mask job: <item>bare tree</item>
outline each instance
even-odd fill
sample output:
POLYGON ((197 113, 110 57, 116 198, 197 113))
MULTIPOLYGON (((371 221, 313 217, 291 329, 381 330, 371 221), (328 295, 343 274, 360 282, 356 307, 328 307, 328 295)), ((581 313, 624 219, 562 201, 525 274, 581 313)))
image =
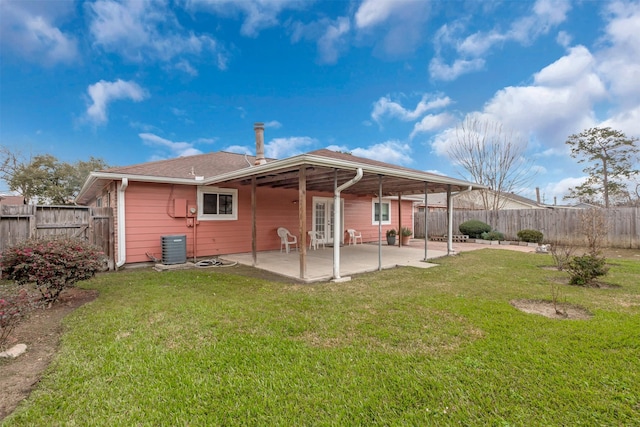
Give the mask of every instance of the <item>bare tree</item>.
POLYGON ((465 172, 459 171, 462 176, 489 187, 491 191, 480 191, 483 208, 496 212, 504 206, 507 194, 530 183, 534 176, 531 161, 526 159, 525 154, 528 144, 526 140, 514 132, 505 130, 499 122, 467 116, 456 128, 456 141, 449 147, 448 154, 465 172))

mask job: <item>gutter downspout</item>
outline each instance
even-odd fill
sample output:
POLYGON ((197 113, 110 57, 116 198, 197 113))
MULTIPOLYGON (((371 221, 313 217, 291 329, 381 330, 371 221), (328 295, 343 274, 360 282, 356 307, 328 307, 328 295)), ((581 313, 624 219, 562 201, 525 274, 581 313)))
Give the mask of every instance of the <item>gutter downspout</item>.
POLYGON ((345 189, 357 183, 362 178, 363 174, 362 168, 357 168, 356 175, 350 180, 340 186, 335 188, 334 193, 334 233, 333 240, 334 244, 333 249, 333 281, 337 281, 340 280, 340 254, 341 230, 342 229, 340 215, 340 193, 345 189))
MULTIPOLYGON (((453 241, 452 234, 453 236, 453 194, 450 190, 451 186, 448 186, 447 196, 448 220, 447 246, 447 255, 455 254, 452 243, 453 241)), ((467 189, 454 193, 457 195, 465 193, 472 191, 473 187, 470 185, 467 189)))
POLYGON ((117 195, 118 199, 118 228, 117 232, 118 242, 118 260, 116 264, 116 268, 122 267, 126 261, 126 249, 125 218, 125 192, 128 186, 128 178, 123 178, 117 195))

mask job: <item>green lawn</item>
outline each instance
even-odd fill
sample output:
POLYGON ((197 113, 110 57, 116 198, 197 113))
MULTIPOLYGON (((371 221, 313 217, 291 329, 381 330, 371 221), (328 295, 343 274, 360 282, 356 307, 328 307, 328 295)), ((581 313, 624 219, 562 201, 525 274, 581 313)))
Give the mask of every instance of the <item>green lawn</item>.
POLYGON ((620 286, 607 289, 563 287, 563 300, 585 307, 595 316, 588 320, 555 320, 518 311, 509 304, 510 299, 551 299, 549 279, 565 277, 564 273, 539 268, 551 264, 551 256, 498 250, 483 250, 439 260, 440 266, 426 270, 405 268, 358 276, 348 283, 303 285, 261 280, 233 273, 247 268, 209 269, 158 273, 150 270, 106 274, 82 284, 100 291, 100 297, 65 319, 66 331, 57 358, 30 398, 5 420, 5 425, 147 425, 151 426, 248 425, 370 425, 640 426, 640 259, 615 259, 606 281, 620 286))

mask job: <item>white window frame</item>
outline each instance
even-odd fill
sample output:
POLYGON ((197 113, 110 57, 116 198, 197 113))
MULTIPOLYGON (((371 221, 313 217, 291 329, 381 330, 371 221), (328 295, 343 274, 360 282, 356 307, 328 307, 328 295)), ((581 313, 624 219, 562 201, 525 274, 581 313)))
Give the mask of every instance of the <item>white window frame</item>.
POLYGON ((238 208, 238 190, 236 189, 212 187, 198 187, 197 198, 198 220, 202 220, 206 221, 209 220, 213 221, 218 220, 237 220, 238 208), (232 214, 204 214, 204 194, 231 195, 232 197, 232 214))
MULTIPOLYGON (((384 199, 384 197, 381 201, 377 198, 372 200, 372 206, 371 210, 372 214, 372 225, 377 225, 379 222, 375 218, 375 206, 381 202, 382 205, 388 205, 388 220, 381 220, 382 225, 390 225, 392 221, 392 217, 391 200, 389 199, 384 199)), ((382 208, 380 213, 382 217, 382 208)))

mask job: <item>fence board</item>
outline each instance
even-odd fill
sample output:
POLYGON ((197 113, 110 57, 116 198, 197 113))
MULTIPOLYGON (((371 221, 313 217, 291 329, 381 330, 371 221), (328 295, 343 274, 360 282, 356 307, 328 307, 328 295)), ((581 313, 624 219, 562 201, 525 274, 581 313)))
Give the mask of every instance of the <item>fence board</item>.
POLYGON ((114 268, 114 234, 112 209, 107 207, 95 208, 79 206, 44 206, 22 205, 0 205, 0 253, 6 248, 32 237, 66 236, 83 239, 101 248, 109 260, 109 268, 114 268))
MULTIPOLYGON (((523 229, 533 229, 541 231, 544 235, 546 241, 558 241, 564 243, 580 245, 585 243, 585 237, 579 232, 580 216, 585 210, 575 209, 528 209, 524 210, 508 210, 500 211, 497 216, 489 211, 454 210, 453 217, 453 228, 456 232, 460 224, 471 219, 476 219, 494 225, 494 229, 504 233, 507 240, 517 240, 517 232, 523 229)), ((640 207, 624 207, 604 210, 609 229, 604 244, 609 247, 630 248, 640 248, 640 207)), ((446 210, 428 212, 428 228, 430 236, 438 236, 447 234, 447 223, 446 210)), ((424 212, 417 212, 414 217, 416 236, 424 237, 424 212)))

